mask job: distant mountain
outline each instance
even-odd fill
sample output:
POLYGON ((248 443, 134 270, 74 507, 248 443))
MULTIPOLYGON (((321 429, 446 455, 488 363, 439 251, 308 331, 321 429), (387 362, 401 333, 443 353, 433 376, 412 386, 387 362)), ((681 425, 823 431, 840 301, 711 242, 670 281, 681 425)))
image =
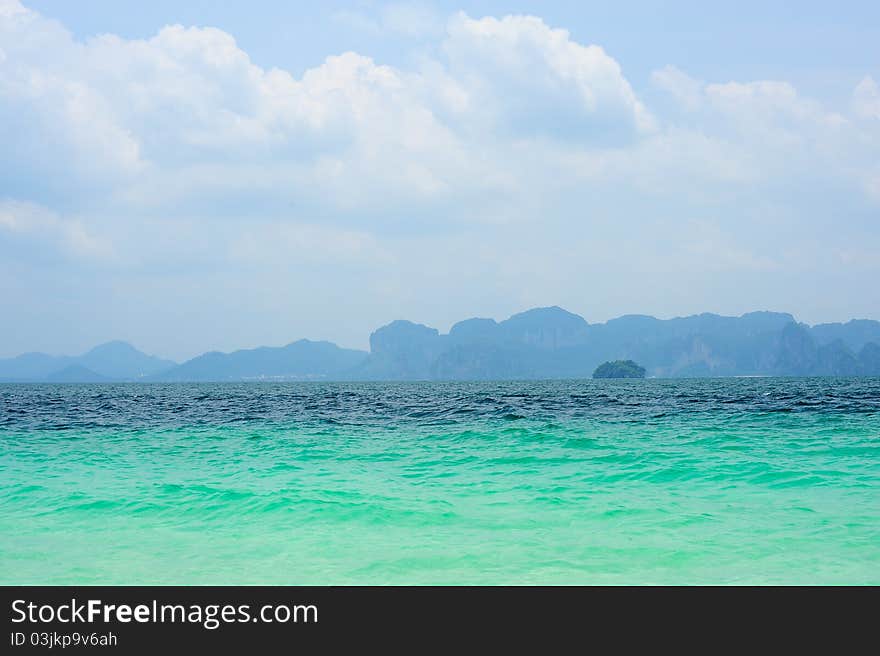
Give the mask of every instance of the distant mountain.
POLYGON ((105 377, 115 379, 138 379, 148 377, 176 366, 175 362, 144 354, 126 342, 120 341, 111 341, 94 348, 78 358, 77 363, 105 377))
POLYGON ((846 346, 854 351, 858 351, 868 343, 880 344, 880 322, 871 320, 854 320, 844 323, 828 323, 815 325, 810 330, 811 334, 817 343, 823 345, 828 344, 836 340, 842 341, 846 346))
POLYGON ((880 375, 880 346, 876 343, 870 342, 862 347, 858 355, 858 359, 861 369, 861 375, 880 375))
POLYGON ((208 352, 181 364, 146 355, 125 342, 108 342, 78 357, 30 353, 0 361, 0 381, 44 381, 67 382, 138 381, 447 380, 589 378, 602 362, 635 361, 652 377, 690 377, 756 375, 781 376, 880 376, 880 321, 860 320, 811 326, 797 322, 791 314, 763 311, 732 317, 707 313, 664 320, 644 315, 627 315, 598 324, 590 324, 581 317, 556 306, 531 309, 499 322, 489 318, 470 318, 453 325, 447 335, 437 329, 405 320, 396 320, 372 332, 369 352, 342 348, 327 341, 300 340, 282 347, 263 347, 226 353, 208 352))
POLYGON ((96 347, 81 356, 54 356, 41 353, 30 353, 7 359, 0 359, 0 381, 38 382, 43 381, 68 382, 136 381, 173 367, 176 363, 142 353, 126 342, 114 341, 96 347))
POLYGON ((151 378, 156 381, 234 381, 257 380, 322 380, 343 378, 367 357, 366 352, 341 348, 332 343, 324 341, 317 342, 303 339, 282 347, 263 347, 226 353, 208 352, 151 378))
POLYGON ((857 353, 840 338, 825 344, 817 343, 810 328, 802 324, 792 324, 785 327, 780 336, 779 345, 779 359, 776 364, 775 373, 782 375, 799 375, 803 376, 820 375, 846 376, 851 375, 880 375, 880 346, 872 342, 865 343, 857 353))
POLYGON ((423 325, 401 320, 397 320, 375 331, 370 337, 370 353, 353 373, 354 377, 363 379, 402 380, 427 379, 432 377, 432 364, 443 351, 447 340, 439 335, 437 330, 423 325))
POLYGON ((87 383, 110 382, 111 379, 100 375, 89 369, 79 364, 73 364, 49 375, 46 379, 49 382, 70 383, 68 382, 87 383))
POLYGON ((606 361, 633 360, 644 366, 651 377, 685 377, 755 375, 880 375, 880 321, 857 321, 811 328, 796 322, 792 314, 762 311, 731 317, 707 313, 665 320, 643 315, 628 315, 600 324, 588 324, 583 318, 557 307, 531 309, 500 322, 484 318, 469 319, 455 324, 445 336, 435 329, 405 321, 396 321, 375 331, 371 337, 371 354, 351 376, 364 379, 411 380, 577 378, 589 378, 598 365, 606 361))
POLYGON ((537 308, 514 315, 498 324, 501 340, 510 344, 546 350, 556 350, 582 344, 588 339, 589 329, 587 322, 581 317, 556 306, 544 308, 537 308))
POLYGON ((45 380, 48 376, 69 366, 75 362, 75 358, 67 356, 53 356, 42 353, 26 353, 15 357, 6 359, 0 359, 0 381, 32 381, 45 380))
POLYGON ((370 337, 371 353, 360 368, 352 374, 355 378, 399 380, 426 379, 468 379, 537 378, 555 375, 560 369, 559 360, 567 350, 585 343, 590 329, 583 318, 557 307, 535 308, 500 322, 484 318, 469 319, 455 324, 447 335, 442 335, 435 329, 406 321, 398 320, 375 331, 370 337))

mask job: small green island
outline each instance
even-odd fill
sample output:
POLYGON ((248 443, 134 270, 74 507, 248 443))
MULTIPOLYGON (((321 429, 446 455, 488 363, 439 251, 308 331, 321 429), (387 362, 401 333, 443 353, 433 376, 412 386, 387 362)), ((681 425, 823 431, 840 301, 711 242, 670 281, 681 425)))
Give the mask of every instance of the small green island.
POLYGON ((647 371, 632 360, 618 360, 605 362, 596 368, 592 377, 595 379, 620 378, 644 378, 647 371))

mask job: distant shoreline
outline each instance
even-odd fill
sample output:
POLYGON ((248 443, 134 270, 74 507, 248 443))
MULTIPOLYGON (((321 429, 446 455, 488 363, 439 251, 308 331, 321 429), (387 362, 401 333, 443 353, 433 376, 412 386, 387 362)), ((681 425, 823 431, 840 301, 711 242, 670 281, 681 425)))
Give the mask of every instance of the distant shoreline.
POLYGON ((281 380, 177 380, 173 381, 127 380, 93 382, 85 381, 67 381, 63 382, 12 380, 0 380, 0 385, 19 386, 128 386, 224 385, 300 385, 343 384, 393 384, 406 385, 429 384, 466 384, 581 382, 600 385, 625 383, 636 384, 646 381, 660 382, 705 381, 727 381, 737 379, 774 379, 783 381, 818 380, 849 380, 880 378, 880 374, 864 375, 747 375, 662 377, 650 376, 643 378, 596 378, 588 377, 564 378, 438 379, 317 379, 299 380, 295 379, 281 380))
POLYGON ((393 321, 370 334, 370 351, 342 348, 331 342, 302 339, 280 347, 261 347, 224 353, 213 351, 179 363, 149 355, 120 340, 103 344, 79 356, 54 356, 34 352, 0 360, 0 382, 272 382, 314 381, 525 380, 590 378, 602 362, 634 360, 649 378, 687 378, 853 376, 880 376, 880 321, 864 320, 810 326, 800 323, 789 313, 762 311, 731 317, 707 313, 665 320, 643 315, 627 315, 599 324, 590 324, 582 317, 555 306, 524 311, 500 322, 486 318, 472 318, 454 324, 446 335, 431 327, 404 320, 393 321))

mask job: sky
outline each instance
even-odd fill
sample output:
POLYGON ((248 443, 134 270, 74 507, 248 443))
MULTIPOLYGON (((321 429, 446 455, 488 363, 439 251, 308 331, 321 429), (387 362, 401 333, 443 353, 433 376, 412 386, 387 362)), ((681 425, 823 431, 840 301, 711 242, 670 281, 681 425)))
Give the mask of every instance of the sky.
POLYGON ((880 315, 880 2, 773 2, 357 2, 209 1, 0 0, 0 358, 28 351, 75 354, 110 339, 125 339, 146 352, 180 360, 202 353, 319 338, 366 349, 371 330, 402 317, 444 330, 473 315, 501 319, 530 307, 559 305, 597 323, 630 312, 668 318, 702 312, 736 315, 755 310, 787 311, 809 324, 880 315))

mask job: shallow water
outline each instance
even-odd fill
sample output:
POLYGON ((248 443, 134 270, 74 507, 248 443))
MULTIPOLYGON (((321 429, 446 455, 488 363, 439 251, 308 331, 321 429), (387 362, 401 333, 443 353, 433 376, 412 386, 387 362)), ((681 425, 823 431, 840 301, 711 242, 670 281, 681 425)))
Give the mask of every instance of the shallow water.
POLYGON ((825 378, 361 384, 0 385, 0 583, 157 584, 683 583, 880 583, 880 379, 825 378))

